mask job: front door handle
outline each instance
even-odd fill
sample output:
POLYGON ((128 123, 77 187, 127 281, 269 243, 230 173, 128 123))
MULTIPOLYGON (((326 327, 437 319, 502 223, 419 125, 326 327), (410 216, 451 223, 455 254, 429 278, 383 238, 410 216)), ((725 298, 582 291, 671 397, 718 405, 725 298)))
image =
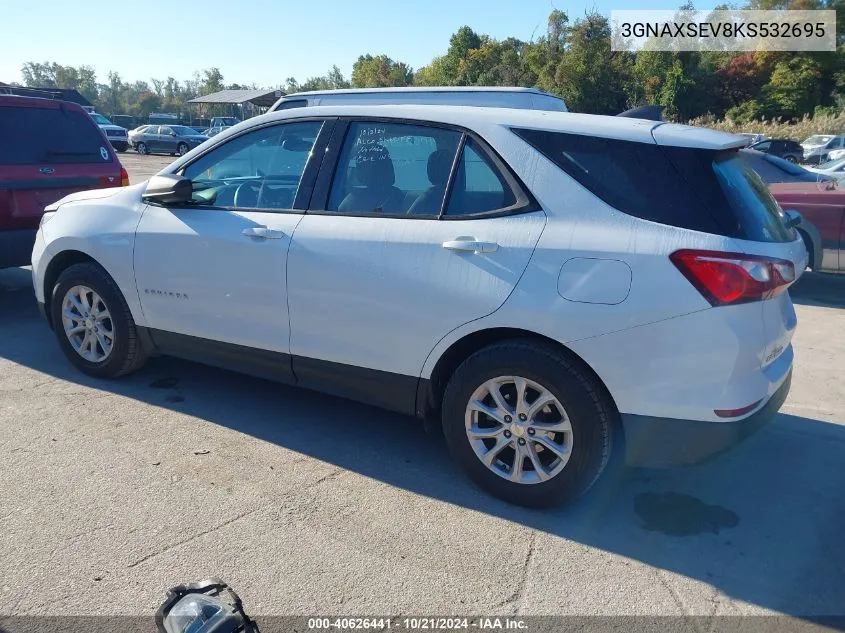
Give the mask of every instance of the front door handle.
POLYGON ((255 227, 250 227, 242 230, 242 234, 246 236, 267 239, 282 239, 285 235, 283 231, 277 229, 273 229, 263 226, 257 226, 255 227))
POLYGON ((453 250, 461 252, 484 253, 488 253, 497 252, 499 245, 496 243, 479 241, 472 237, 459 237, 454 240, 443 242, 442 247, 449 250, 453 250))

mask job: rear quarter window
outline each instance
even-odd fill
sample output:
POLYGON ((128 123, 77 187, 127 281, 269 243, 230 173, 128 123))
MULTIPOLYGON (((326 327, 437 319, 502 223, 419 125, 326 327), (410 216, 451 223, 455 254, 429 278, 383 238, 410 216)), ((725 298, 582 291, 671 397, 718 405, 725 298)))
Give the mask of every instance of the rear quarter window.
POLYGON ((780 217, 778 205, 759 176, 739 156, 736 150, 718 151, 694 148, 665 147, 654 144, 546 131, 517 129, 513 131, 591 192, 617 210, 642 219, 675 227, 763 242, 790 241, 790 236, 780 217))
POLYGON ((517 129, 515 133, 533 146, 570 176, 598 197, 619 211, 646 220, 677 227, 719 234, 725 230, 717 223, 701 200, 696 197, 658 145, 597 137, 535 130, 517 129))
POLYGON ((99 129, 87 113, 61 108, 52 108, 9 106, 0 106, 0 164, 108 163, 113 162, 113 157, 99 129))

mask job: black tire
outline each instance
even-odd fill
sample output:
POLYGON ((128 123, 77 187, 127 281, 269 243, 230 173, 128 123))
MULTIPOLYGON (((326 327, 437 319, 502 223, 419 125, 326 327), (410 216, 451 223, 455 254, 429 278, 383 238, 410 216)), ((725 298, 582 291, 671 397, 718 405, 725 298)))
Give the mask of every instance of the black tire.
POLYGON ((181 156, 189 152, 189 146, 185 143, 179 143, 177 146, 177 154, 181 156))
POLYGON ((550 345, 530 339, 516 339, 491 345, 476 352, 463 362, 450 378, 443 398, 442 421, 445 439, 453 457, 470 478, 491 494, 513 504, 534 507, 543 507, 561 504, 574 500, 593 486, 608 464, 615 442, 621 446, 617 411, 604 390, 591 375, 576 362, 550 345), (572 426, 573 443, 571 456, 561 472, 547 481, 531 484, 511 482, 496 474, 483 464, 472 448, 465 429, 465 411, 470 397, 481 384, 492 378, 509 375, 520 376, 541 384, 557 398, 566 411, 572 426))
POLYGON ((791 162, 789 163, 797 164, 798 160, 795 156, 791 155, 788 155, 784 157, 786 161, 791 162))
POLYGON ((130 373, 140 368, 148 358, 139 339, 135 323, 128 306, 117 284, 103 268, 92 262, 73 264, 61 273, 54 287, 50 300, 51 320, 59 345, 66 356, 76 367, 85 373, 98 378, 113 378, 130 373), (115 336, 111 352, 103 362, 96 363, 85 359, 76 352, 65 333, 62 321, 62 303, 68 290, 77 285, 83 285, 88 287, 99 295, 109 311, 115 336))
POLYGON ((138 142, 135 147, 137 153, 144 155, 149 154, 149 150, 147 146, 144 142, 138 142))

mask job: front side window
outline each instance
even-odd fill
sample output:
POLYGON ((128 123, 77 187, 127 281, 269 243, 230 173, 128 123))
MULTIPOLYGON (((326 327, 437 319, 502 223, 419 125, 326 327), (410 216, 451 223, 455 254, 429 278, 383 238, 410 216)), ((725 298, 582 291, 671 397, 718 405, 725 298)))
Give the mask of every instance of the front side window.
POLYGON ((167 126, 161 126, 160 129, 159 134, 161 135, 165 135, 169 136, 175 134, 175 133, 171 127, 167 126))
POLYGON ((265 209, 291 209, 309 157, 322 125, 320 120, 282 124, 258 129, 227 141, 185 168, 184 175, 192 181, 194 193, 192 200, 197 204, 228 208, 265 209))
POLYGON ((370 122, 356 122, 349 125, 331 187, 327 210, 353 214, 404 214, 435 217, 439 215, 461 134, 456 131, 432 127, 398 123, 370 122))

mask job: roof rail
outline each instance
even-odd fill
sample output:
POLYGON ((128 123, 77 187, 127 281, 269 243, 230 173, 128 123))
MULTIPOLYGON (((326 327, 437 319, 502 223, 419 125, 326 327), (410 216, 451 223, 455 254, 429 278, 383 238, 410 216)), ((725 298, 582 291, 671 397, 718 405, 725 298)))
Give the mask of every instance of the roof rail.
POLYGON ((6 85, 2 85, 0 88, 0 94, 19 96, 29 96, 55 99, 59 99, 61 96, 61 92, 42 89, 38 89, 20 86, 6 85))

